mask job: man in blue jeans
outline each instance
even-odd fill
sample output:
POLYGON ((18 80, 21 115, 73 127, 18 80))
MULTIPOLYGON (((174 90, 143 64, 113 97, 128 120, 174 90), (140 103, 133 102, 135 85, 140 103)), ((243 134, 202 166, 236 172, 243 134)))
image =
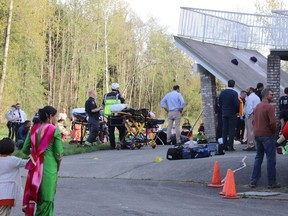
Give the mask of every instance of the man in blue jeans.
POLYGON ((254 111, 254 124, 253 126, 256 143, 256 154, 253 171, 251 179, 249 186, 252 188, 256 187, 257 183, 261 176, 261 167, 263 160, 265 154, 266 154, 267 166, 268 188, 269 189, 282 187, 276 181, 276 156, 275 141, 276 125, 275 108, 270 104, 273 99, 273 90, 266 88, 262 92, 262 102, 257 105, 254 111))

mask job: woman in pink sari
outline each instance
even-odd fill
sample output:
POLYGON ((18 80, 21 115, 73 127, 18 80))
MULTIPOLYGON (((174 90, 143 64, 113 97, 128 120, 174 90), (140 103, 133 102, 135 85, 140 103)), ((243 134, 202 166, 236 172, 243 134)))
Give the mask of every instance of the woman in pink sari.
POLYGON ((23 212, 29 216, 34 216, 35 203, 37 206, 35 215, 48 216, 53 215, 54 207, 54 199, 57 182, 57 177, 63 153, 63 149, 60 130, 55 126, 57 122, 57 110, 50 106, 46 106, 38 110, 40 122, 34 125, 26 138, 22 151, 30 157, 30 159, 25 168, 28 169, 28 173, 24 192, 23 205, 23 212))

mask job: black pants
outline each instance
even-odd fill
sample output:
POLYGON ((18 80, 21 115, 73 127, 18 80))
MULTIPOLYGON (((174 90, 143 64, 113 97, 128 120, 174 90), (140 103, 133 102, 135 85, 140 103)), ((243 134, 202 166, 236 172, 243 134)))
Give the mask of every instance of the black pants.
POLYGON ((235 137, 237 139, 240 141, 243 139, 245 127, 245 123, 244 119, 240 119, 240 117, 237 117, 237 123, 235 137))
POLYGON ((234 147, 234 142, 235 130, 237 122, 237 118, 236 114, 233 114, 229 115, 222 115, 222 119, 223 123, 222 131, 223 143, 225 148, 228 147, 228 149, 233 149, 234 147), (228 136, 228 141, 227 139, 228 136))
POLYGON ((89 135, 87 139, 87 142, 91 143, 96 142, 96 137, 98 136, 99 132, 99 120, 94 117, 90 117, 90 115, 88 121, 89 135))
POLYGON ((216 134, 216 138, 217 140, 222 137, 222 131, 223 125, 222 116, 221 112, 220 115, 218 112, 217 117, 217 123, 216 134))
POLYGON ((18 135, 17 134, 20 127, 23 123, 15 123, 15 141, 19 140, 18 139, 18 135))
POLYGON ((111 149, 115 149, 115 128, 117 128, 119 132, 119 139, 121 143, 124 143, 125 142, 124 138, 125 140, 125 135, 126 129, 125 125, 121 126, 113 126, 112 127, 111 122, 108 121, 108 127, 109 135, 110 147, 111 149))
POLYGON ((8 134, 8 138, 12 139, 13 141, 15 134, 15 124, 10 121, 7 122, 8 134))

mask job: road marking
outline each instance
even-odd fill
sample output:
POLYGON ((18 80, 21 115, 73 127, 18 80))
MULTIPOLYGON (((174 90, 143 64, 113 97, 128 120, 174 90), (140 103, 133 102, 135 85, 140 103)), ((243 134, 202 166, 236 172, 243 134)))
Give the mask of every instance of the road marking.
POLYGON ((245 155, 242 160, 242 165, 243 163, 242 167, 236 168, 238 169, 233 170, 234 173, 246 167, 245 159, 248 157, 245 155))
MULTIPOLYGON (((246 167, 246 165, 245 161, 247 157, 246 155, 242 158, 241 163, 242 161, 242 166, 232 171, 234 172, 234 173, 246 167)), ((226 178, 226 177, 225 175, 224 179, 221 180, 221 183, 224 183, 226 178)))

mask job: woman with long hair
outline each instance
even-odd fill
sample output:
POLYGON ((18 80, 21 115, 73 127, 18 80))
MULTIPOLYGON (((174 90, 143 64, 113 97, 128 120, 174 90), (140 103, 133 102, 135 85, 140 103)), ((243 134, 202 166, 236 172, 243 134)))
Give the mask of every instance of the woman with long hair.
POLYGON ((60 130, 56 127, 57 121, 57 110, 51 106, 46 106, 39 110, 39 118, 40 122, 35 124, 26 138, 22 151, 31 157, 25 168, 28 169, 28 173, 24 192, 23 205, 23 212, 29 216, 34 216, 35 203, 37 206, 35 215, 48 216, 53 215, 54 207, 54 200, 57 182, 57 178, 61 160, 63 155, 63 149, 60 130))

